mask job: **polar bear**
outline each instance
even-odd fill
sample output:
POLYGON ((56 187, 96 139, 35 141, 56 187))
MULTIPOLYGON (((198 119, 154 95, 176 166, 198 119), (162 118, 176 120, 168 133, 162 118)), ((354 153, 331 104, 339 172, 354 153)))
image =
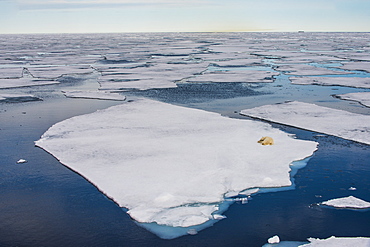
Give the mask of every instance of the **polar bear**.
POLYGON ((273 138, 266 136, 267 137, 263 137, 257 142, 260 143, 263 145, 273 145, 274 143, 274 142, 273 138))

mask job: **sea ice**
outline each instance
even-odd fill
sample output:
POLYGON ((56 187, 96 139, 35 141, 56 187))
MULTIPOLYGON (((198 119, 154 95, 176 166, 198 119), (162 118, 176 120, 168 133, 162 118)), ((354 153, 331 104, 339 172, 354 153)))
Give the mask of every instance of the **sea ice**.
POLYGON ((354 77, 289 77, 289 80, 293 83, 291 84, 308 85, 314 85, 333 86, 342 86, 360 88, 370 88, 370 78, 354 77))
POLYGON ((221 67, 239 67, 257 65, 262 65, 262 59, 258 58, 251 59, 245 58, 247 59, 235 59, 219 61, 211 62, 221 67))
POLYGON ((14 100, 23 101, 30 101, 41 100, 41 99, 33 95, 29 94, 19 94, 12 93, 8 94, 0 94, 0 101, 16 101, 14 100))
POLYGON ((103 91, 63 91, 63 93, 66 97, 75 98, 80 98, 95 99, 110 100, 123 101, 127 98, 123 95, 118 93, 114 93, 103 91))
POLYGON ((351 70, 364 71, 370 73, 370 62, 349 62, 343 63, 342 61, 343 66, 338 67, 338 68, 346 70, 351 70))
POLYGON ((93 71, 90 66, 86 65, 76 65, 74 66, 71 65, 67 66, 49 66, 41 67, 43 66, 37 67, 28 67, 28 71, 35 77, 37 78, 50 79, 56 79, 64 75, 81 74, 88 74, 93 72, 93 71))
POLYGON ((250 188, 291 186, 290 173, 290 164, 294 161, 303 159, 312 155, 317 146, 316 142, 295 139, 286 133, 274 128, 267 124, 255 121, 226 118, 218 114, 190 108, 181 107, 146 99, 139 99, 90 114, 70 118, 54 125, 35 144, 44 149, 57 158, 60 162, 83 176, 119 205, 128 209, 128 214, 137 221, 176 227, 188 227, 198 225, 217 218, 222 218, 219 206, 225 201, 224 195, 230 192, 241 192, 250 188), (275 138, 275 146, 262 146, 256 142, 265 135, 275 138))
POLYGON ((54 80, 47 80, 32 78, 20 78, 18 79, 0 79, 0 89, 3 88, 11 88, 24 87, 37 86, 44 85, 57 84, 61 82, 54 80))
POLYGON ((346 139, 364 143, 370 144, 370 116, 352 113, 344 111, 320 106, 312 104, 294 101, 285 103, 271 105, 267 105, 250 109, 242 110, 241 114, 270 121, 318 132, 336 136, 346 139))
POLYGON ((334 207, 339 208, 344 208, 361 209, 370 208, 370 202, 367 202, 361 199, 357 198, 353 196, 349 196, 347 197, 329 200, 321 203, 320 204, 334 207))
POLYGON ((355 101, 360 103, 361 104, 365 106, 370 107, 370 92, 360 92, 356 93, 352 93, 337 95, 333 95, 336 97, 345 100, 355 101))
POLYGON ((274 70, 281 71, 287 72, 284 74, 291 75, 305 76, 310 75, 337 75, 352 74, 351 72, 347 72, 337 71, 327 69, 319 67, 317 67, 305 64, 291 64, 289 65, 280 65, 274 70))
POLYGON ((22 68, 20 67, 11 67, 1 68, 0 66, 0 79, 4 79, 19 78, 22 76, 22 68))
POLYGON ((204 83, 209 82, 219 83, 234 82, 272 82, 274 81, 273 75, 274 76, 280 75, 278 72, 274 72, 259 70, 243 70, 239 71, 226 71, 208 72, 185 80, 188 82, 204 83))
POLYGON ((360 237, 336 237, 332 236, 332 237, 325 239, 320 239, 310 238, 307 240, 311 243, 301 245, 298 247, 317 247, 315 246, 324 247, 355 247, 369 247, 370 245, 370 238, 360 237))
POLYGON ((268 239, 268 243, 271 244, 276 244, 280 242, 280 240, 279 236, 276 235, 268 239))

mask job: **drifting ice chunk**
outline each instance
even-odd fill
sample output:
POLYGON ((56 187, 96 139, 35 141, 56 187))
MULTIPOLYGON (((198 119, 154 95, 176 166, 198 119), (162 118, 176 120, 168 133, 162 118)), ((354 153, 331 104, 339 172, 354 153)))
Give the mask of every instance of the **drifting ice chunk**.
POLYGON ((370 203, 360 199, 353 196, 351 196, 347 197, 329 200, 321 203, 321 204, 338 208, 346 208, 361 209, 370 208, 370 203))
POLYGON ((118 93, 113 93, 102 91, 63 91, 63 92, 66 97, 75 98, 82 98, 93 99, 110 100, 123 101, 127 98, 126 97, 118 93))
POLYGON ((317 143, 292 138, 287 134, 266 124, 255 121, 226 118, 214 113, 176 106, 146 99, 140 99, 90 114, 74 117, 56 124, 49 129, 36 144, 52 154, 68 167, 82 175, 121 206, 127 208, 131 217, 140 222, 154 222, 158 224, 176 227, 187 227, 201 224, 213 219, 213 213, 220 213, 218 205, 224 202, 224 195, 230 191, 243 191, 249 188, 266 187, 278 187, 291 185, 289 172, 291 162, 311 156, 316 149, 317 143), (278 140, 275 145, 266 148, 255 142, 264 133, 278 140))
POLYGON ((314 104, 304 103, 295 101, 294 102, 282 103, 284 104, 267 105, 250 109, 242 110, 240 114, 288 125, 327 134, 337 136, 346 139, 364 143, 370 144, 370 129, 369 131, 370 116, 352 113, 341 110, 318 106, 314 104))
POLYGON ((280 242, 280 238, 276 235, 268 239, 268 243, 271 244, 276 244, 280 242))
POLYGON ((28 161, 24 159, 20 159, 15 163, 20 164, 25 163, 28 161))
POLYGON ((370 107, 370 92, 361 92, 357 93, 351 93, 339 95, 335 95, 335 97, 345 100, 355 101, 360 103, 361 104, 365 106, 370 107))

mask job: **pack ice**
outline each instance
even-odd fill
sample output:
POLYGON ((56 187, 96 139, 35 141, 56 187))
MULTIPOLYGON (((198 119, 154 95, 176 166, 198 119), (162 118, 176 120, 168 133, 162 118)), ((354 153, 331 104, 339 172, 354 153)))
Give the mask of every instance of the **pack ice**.
POLYGON ((285 103, 270 105, 266 105, 250 109, 242 110, 240 114, 263 119, 309 130, 336 136, 346 139, 368 144, 370 144, 370 133, 369 128, 370 116, 366 115, 357 114, 341 110, 334 109, 313 104, 294 101, 285 103))
POLYGON ((311 156, 316 149, 318 143, 295 139, 286 133, 261 122, 227 118, 215 113, 172 105, 146 99, 139 99, 90 114, 77 116, 52 125, 35 144, 53 155, 63 164, 86 178, 120 206, 128 209, 128 214, 138 222, 145 222, 174 227, 187 227, 201 224, 215 218, 219 218, 219 206, 225 199, 225 194, 235 194, 251 188, 266 187, 279 187, 292 185, 289 174, 291 162, 311 156), (256 142, 263 136, 270 136, 276 141, 273 146, 263 146, 256 142))

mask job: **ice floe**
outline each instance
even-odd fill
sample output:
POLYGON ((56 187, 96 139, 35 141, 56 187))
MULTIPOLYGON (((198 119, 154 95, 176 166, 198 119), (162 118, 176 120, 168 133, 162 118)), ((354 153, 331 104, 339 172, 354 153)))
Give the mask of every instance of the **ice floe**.
POLYGON ((359 92, 357 93, 351 93, 338 95, 334 95, 334 97, 341 98, 339 99, 354 101, 358 102, 363 105, 369 107, 370 107, 370 92, 359 92))
POLYGON ((118 93, 113 93, 105 91, 63 91, 63 93, 66 97, 75 98, 83 98, 92 99, 111 100, 123 101, 127 98, 123 95, 118 93))
POLYGON ((250 109, 242 110, 241 114, 270 121, 288 125, 300 128, 327 134, 337 136, 346 139, 364 143, 370 144, 370 116, 352 113, 344 111, 320 106, 313 104, 294 101, 285 103, 271 105, 267 105, 250 109))
POLYGON ((16 163, 18 164, 27 163, 27 160, 23 159, 19 159, 16 163))
POLYGON ((362 77, 289 77, 289 79, 293 84, 306 85, 313 85, 332 86, 342 86, 360 88, 370 88, 370 78, 362 77))
POLYGON ((339 66, 338 68, 346 70, 351 70, 364 71, 370 73, 370 62, 345 62, 347 63, 343 63, 342 62, 343 66, 339 66))
POLYGON ((300 247, 317 247, 315 246, 324 247, 355 247, 353 246, 360 247, 366 247, 370 246, 370 238, 364 237, 336 237, 332 236, 332 237, 325 239, 310 238, 307 240, 311 243, 300 245, 300 247))
POLYGON ((263 245, 263 247, 369 247, 370 245, 370 238, 364 237, 340 237, 331 236, 331 237, 326 239, 310 238, 305 242, 291 241, 282 241, 279 243, 270 244, 270 243, 263 245))
POLYGON ((347 197, 334 199, 322 202, 320 204, 333 207, 340 208, 363 209, 370 208, 370 202, 367 202, 361 199, 357 198, 353 196, 349 196, 347 197))
POLYGON ((276 235, 268 239, 268 243, 271 244, 276 244, 280 242, 280 240, 279 236, 276 235))
POLYGON ((286 133, 274 128, 267 124, 255 121, 226 118, 218 114, 195 109, 181 107, 146 99, 139 99, 90 114, 70 118, 54 125, 35 144, 48 151, 65 165, 83 176, 116 202, 119 206, 127 208, 130 216, 137 221, 175 227, 189 227, 200 224, 216 218, 221 219, 219 205, 225 201, 224 195, 232 192, 237 193, 252 188, 291 186, 290 164, 294 161, 303 159, 312 155, 317 146, 316 142, 295 139, 286 133), (275 146, 262 146, 256 142, 264 135, 269 135, 275 139, 275 146))
POLYGON ((28 67, 28 70, 34 77, 46 79, 56 79, 64 75, 83 74, 88 74, 93 72, 93 71, 90 66, 86 65, 73 66, 69 65, 70 66, 58 66, 32 67, 28 67))
POLYGON ((340 75, 351 74, 351 72, 337 71, 327 69, 319 67, 312 66, 307 64, 292 64, 288 65, 280 65, 275 69, 278 71, 282 71, 286 73, 284 74, 291 75, 305 76, 310 75, 340 75))
POLYGON ((18 94, 14 93, 6 94, 0 93, 0 101, 11 102, 19 102, 32 101, 36 101, 41 100, 41 99, 33 95, 29 94, 18 94))
POLYGON ((204 74, 200 75, 186 79, 187 82, 195 82, 199 83, 212 82, 218 83, 233 82, 252 82, 250 83, 257 82, 273 82, 274 78, 272 77, 279 75, 279 73, 275 72, 259 70, 244 70, 240 71, 221 71, 202 73, 204 74))

